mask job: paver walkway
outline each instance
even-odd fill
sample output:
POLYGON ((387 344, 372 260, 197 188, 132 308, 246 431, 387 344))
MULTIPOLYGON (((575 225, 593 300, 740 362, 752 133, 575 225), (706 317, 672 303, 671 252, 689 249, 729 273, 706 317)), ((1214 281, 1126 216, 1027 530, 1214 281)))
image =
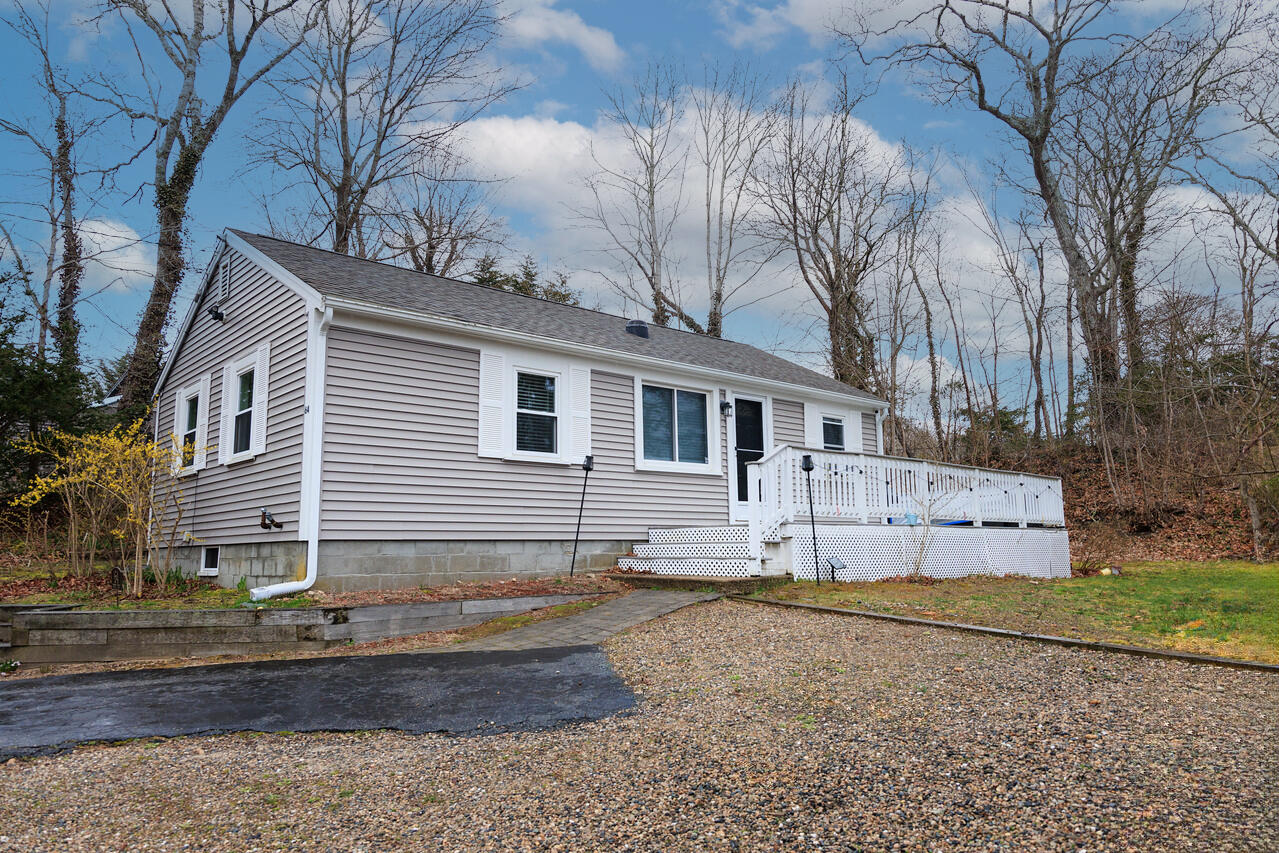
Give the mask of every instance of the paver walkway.
POLYGON ((693 604, 710 601, 721 597, 719 593, 704 593, 676 590, 635 590, 624 596, 608 601, 586 611, 529 625, 492 636, 428 651, 522 650, 596 644, 623 630, 693 604))

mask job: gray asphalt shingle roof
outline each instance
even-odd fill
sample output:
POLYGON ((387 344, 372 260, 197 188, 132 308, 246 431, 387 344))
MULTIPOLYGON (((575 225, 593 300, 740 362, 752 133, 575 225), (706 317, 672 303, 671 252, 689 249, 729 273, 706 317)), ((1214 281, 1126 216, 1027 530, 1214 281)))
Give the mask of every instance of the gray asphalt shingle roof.
POLYGON ((650 325, 649 340, 625 332, 626 318, 418 272, 395 266, 356 258, 256 234, 233 230, 235 234, 325 296, 521 332, 529 335, 595 346, 618 352, 650 356, 682 364, 702 366, 762 379, 780 381, 878 402, 875 396, 743 343, 650 325))

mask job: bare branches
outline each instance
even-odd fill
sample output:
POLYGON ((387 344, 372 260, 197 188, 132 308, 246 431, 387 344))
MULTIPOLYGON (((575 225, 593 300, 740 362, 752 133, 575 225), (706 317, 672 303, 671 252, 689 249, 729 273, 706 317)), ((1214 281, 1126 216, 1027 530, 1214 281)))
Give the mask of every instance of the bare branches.
POLYGON ((683 209, 687 153, 678 129, 684 113, 681 80, 672 68, 653 64, 633 86, 606 94, 608 105, 606 120, 616 128, 623 152, 620 163, 592 148, 591 154, 595 169, 585 183, 592 197, 588 208, 579 212, 583 220, 602 233, 609 247, 605 250, 621 274, 606 277, 622 297, 646 306, 654 323, 665 326, 677 319, 693 331, 704 332, 703 326, 682 310, 671 280, 674 263, 670 253, 673 229, 683 209))
POLYGON ((861 388, 876 387, 875 339, 869 290, 871 279, 891 258, 895 236, 913 214, 908 162, 896 151, 882 144, 854 116, 858 98, 844 78, 829 112, 813 107, 810 95, 799 82, 790 84, 779 106, 779 126, 761 167, 758 190, 772 239, 792 256, 800 277, 819 306, 826 323, 831 367, 835 378, 861 388))
POLYGON ((459 127, 514 89, 497 69, 484 63, 500 22, 489 0, 438 0, 422 3, 411 0, 339 0, 324 7, 314 36, 300 48, 286 73, 272 86, 285 115, 265 114, 263 132, 254 137, 254 159, 292 177, 307 201, 301 216, 313 238, 323 237, 335 251, 375 257, 382 249, 375 236, 379 217, 408 212, 389 209, 398 196, 420 192, 395 185, 427 179, 427 162, 456 156, 444 150, 459 127))
POLYGON ((188 16, 167 2, 156 5, 143 0, 108 0, 105 13, 120 18, 134 44, 145 92, 132 91, 115 79, 99 76, 92 89, 96 98, 132 120, 151 124, 154 129, 154 201, 157 212, 157 263, 150 294, 138 326, 132 356, 122 382, 123 407, 136 410, 148 404, 159 371, 162 340, 185 268, 183 237, 188 201, 204 156, 232 108, 259 81, 297 49, 315 24, 319 4, 312 0, 268 0, 212 6, 200 0, 192 0, 188 16), (139 43, 144 34, 154 41, 171 64, 158 83, 139 43), (263 54, 255 66, 248 63, 256 49, 263 54))

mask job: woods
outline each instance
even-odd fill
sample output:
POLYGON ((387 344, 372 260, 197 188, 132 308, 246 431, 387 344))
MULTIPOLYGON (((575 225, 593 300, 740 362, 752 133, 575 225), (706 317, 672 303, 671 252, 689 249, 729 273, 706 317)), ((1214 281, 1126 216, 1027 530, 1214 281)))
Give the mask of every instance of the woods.
MULTIPOLYGON (((1223 495, 1249 533, 1248 556, 1264 560, 1279 548, 1279 146, 1276 123, 1279 19, 1254 0, 1217 0, 1140 16, 1112 0, 1064 0, 1048 7, 1001 0, 943 0, 894 15, 862 2, 832 15, 828 63, 778 74, 763 61, 681 63, 655 56, 599 81, 604 96, 564 201, 575 224, 573 255, 547 258, 510 206, 509 173, 476 157, 476 128, 533 81, 500 62, 508 10, 481 0, 320 4, 299 0, 176 7, 112 0, 96 10, 96 26, 118 28, 136 48, 126 74, 65 64, 50 46, 50 8, 22 0, 4 18, 30 49, 40 112, 0 117, 0 132, 30 153, 39 199, 0 212, 0 264, 13 361, 62 388, 47 411, 5 415, 7 448, 51 425, 74 432, 96 423, 95 397, 117 384, 125 420, 144 413, 173 328, 174 309, 192 286, 191 210, 211 157, 230 147, 246 154, 233 180, 271 233, 333 250, 573 304, 596 305, 702 335, 735 337, 800 358, 888 402, 884 431, 889 453, 1063 474, 1081 497, 1073 523, 1141 533, 1181 525, 1223 495), (78 314, 97 294, 86 273, 103 253, 89 236, 107 205, 150 204, 148 288, 121 376, 96 376, 78 314), (888 92, 902 92, 986 141, 980 152, 882 128, 872 107, 888 92)), ((37 471, 7 472, 10 493, 37 471)))

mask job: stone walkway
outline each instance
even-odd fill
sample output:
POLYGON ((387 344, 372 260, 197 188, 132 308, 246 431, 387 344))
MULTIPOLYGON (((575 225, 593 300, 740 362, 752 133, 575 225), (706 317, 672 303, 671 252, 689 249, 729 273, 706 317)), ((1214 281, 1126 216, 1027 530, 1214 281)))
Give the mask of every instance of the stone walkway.
POLYGON ((623 597, 611 600, 583 612, 532 624, 489 637, 431 650, 452 652, 473 651, 521 650, 575 646, 596 644, 623 630, 693 604, 710 601, 721 597, 719 593, 704 593, 676 590, 635 590, 623 597))

